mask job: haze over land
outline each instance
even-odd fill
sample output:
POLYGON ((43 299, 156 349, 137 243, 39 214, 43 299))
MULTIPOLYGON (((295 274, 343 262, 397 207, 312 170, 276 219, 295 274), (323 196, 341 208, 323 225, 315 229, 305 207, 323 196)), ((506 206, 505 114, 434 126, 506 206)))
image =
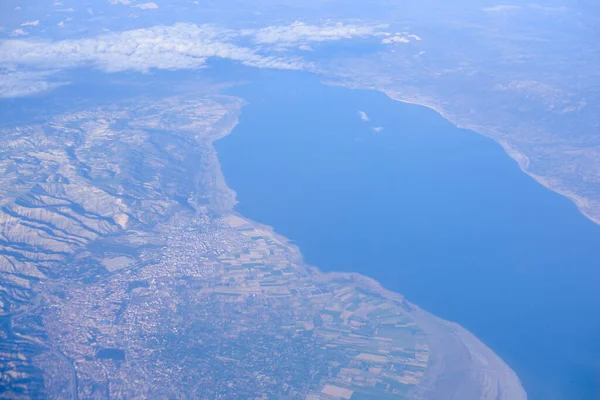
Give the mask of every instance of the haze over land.
POLYGON ((131 1, 93 2, 82 7, 80 3, 33 1, 24 5, 12 0, 2 4, 6 12, 0 22, 6 38, 0 46, 0 92, 3 97, 19 96, 50 89, 73 80, 62 71, 77 67, 88 66, 106 71, 150 71, 154 69, 200 69, 213 58, 229 59, 260 68, 303 69, 325 73, 331 81, 350 86, 383 90, 394 98, 432 106, 456 123, 498 140, 526 171, 548 187, 571 198, 588 217, 597 220, 600 215, 600 190, 598 184, 599 77, 597 43, 599 20, 597 5, 590 2, 571 0, 501 3, 464 0, 458 2, 420 1, 352 3, 332 1, 325 3, 307 1, 293 4, 275 0, 253 2, 233 1, 224 6, 214 3, 179 1, 162 4, 131 1), (357 50, 349 51, 350 42, 357 50))
MULTIPOLYGON (((327 84, 381 90, 393 99, 430 106, 458 125, 495 139, 539 183, 570 198, 588 218, 600 223, 600 51, 600 11, 594 2, 578 0, 497 3, 490 1, 330 1, 236 0, 227 2, 111 0, 3 1, 0 9, 0 212, 0 396, 29 398, 118 398, 168 396, 184 391, 190 398, 205 398, 268 395, 275 398, 351 398, 393 396, 420 398, 512 399, 526 398, 515 373, 489 349, 461 327, 439 320, 365 278, 354 275, 324 275, 303 264, 297 249, 265 227, 232 212, 235 196, 225 183, 212 142, 231 131, 245 102, 222 91, 248 78, 244 68, 315 73, 327 84), (463 367, 453 371, 448 359, 463 367)), ((358 109, 358 123, 369 121, 369 115, 358 109)))

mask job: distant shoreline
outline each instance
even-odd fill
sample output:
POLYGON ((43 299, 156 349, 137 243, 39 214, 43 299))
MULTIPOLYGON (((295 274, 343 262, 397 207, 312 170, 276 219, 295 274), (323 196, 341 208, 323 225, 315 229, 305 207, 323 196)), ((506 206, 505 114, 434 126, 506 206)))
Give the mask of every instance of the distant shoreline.
POLYGON ((544 187, 568 199, 573 202, 580 213, 588 219, 596 224, 600 225, 600 217, 594 215, 589 206, 590 200, 573 192, 558 187, 549 179, 533 173, 529 169, 530 161, 528 157, 517 148, 505 140, 500 139, 489 130, 484 127, 460 124, 446 112, 432 101, 426 101, 422 98, 404 97, 397 93, 381 87, 363 88, 351 85, 347 86, 342 84, 333 84, 326 82, 324 84, 355 89, 368 89, 377 91, 382 93, 394 101, 425 107, 434 111, 458 128, 467 129, 480 135, 487 137, 500 145, 508 156, 517 162, 521 171, 533 179, 544 187))

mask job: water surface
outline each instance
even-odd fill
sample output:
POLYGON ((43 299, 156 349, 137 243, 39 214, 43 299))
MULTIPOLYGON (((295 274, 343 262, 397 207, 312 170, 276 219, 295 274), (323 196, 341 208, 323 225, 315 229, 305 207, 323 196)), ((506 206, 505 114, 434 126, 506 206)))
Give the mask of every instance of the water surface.
POLYGON ((233 93, 249 102, 232 134, 216 143, 227 184, 237 192, 239 213, 269 225, 298 244, 307 262, 326 271, 355 271, 372 277, 436 315, 457 322, 473 332, 502 357, 519 374, 531 399, 547 400, 600 398, 600 272, 599 268, 600 228, 581 215, 570 201, 542 187, 520 170, 495 142, 467 130, 458 129, 430 109, 392 101, 381 93, 326 87, 308 75, 264 73, 251 84, 236 88, 233 93), (366 112, 369 121, 362 121, 358 111, 366 112))

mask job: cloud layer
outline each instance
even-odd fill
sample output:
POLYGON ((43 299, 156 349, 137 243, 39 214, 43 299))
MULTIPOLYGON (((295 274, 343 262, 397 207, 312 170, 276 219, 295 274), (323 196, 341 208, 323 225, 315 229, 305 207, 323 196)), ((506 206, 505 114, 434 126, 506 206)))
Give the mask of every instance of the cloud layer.
POLYGON ((302 22, 297 22, 286 26, 272 26, 263 28, 256 30, 243 30, 240 35, 247 36, 251 36, 255 43, 262 44, 292 45, 301 44, 307 44, 311 42, 316 42, 335 41, 345 39, 350 39, 359 37, 380 36, 386 35, 383 29, 387 28, 387 25, 363 25, 338 23, 318 26, 312 25, 308 25, 302 22))
POLYGON ((144 3, 133 6, 135 7, 144 10, 150 10, 157 9, 159 8, 157 4, 153 2, 147 2, 149 3, 144 3))
POLYGON ((208 59, 217 58, 236 61, 244 65, 260 68, 312 70, 312 65, 289 52, 281 53, 281 48, 292 49, 306 48, 309 44, 347 39, 373 37, 389 37, 390 33, 385 32, 386 25, 364 24, 343 24, 309 25, 299 22, 289 25, 268 27, 257 29, 237 31, 210 25, 200 25, 181 23, 169 26, 159 26, 103 35, 91 38, 50 42, 38 40, 0 40, 0 97, 6 97, 8 81, 22 78, 9 71, 21 70, 36 73, 49 70, 89 67, 97 68, 107 72, 115 72, 129 70, 146 72, 152 69, 174 70, 181 69, 199 69, 204 67, 208 59))
POLYGON ((227 40, 232 35, 229 31, 209 26, 199 26, 188 24, 178 24, 171 26, 159 26, 148 29, 142 29, 101 36, 92 39, 70 40, 54 42, 23 40, 10 40, 0 43, 0 66, 64 69, 85 66, 92 66, 108 72, 115 72, 127 70, 147 71, 152 68, 163 69, 196 69, 204 66, 207 59, 213 57, 234 60, 250 66, 286 69, 297 69, 302 66, 291 61, 260 55, 248 48, 238 46, 227 40))

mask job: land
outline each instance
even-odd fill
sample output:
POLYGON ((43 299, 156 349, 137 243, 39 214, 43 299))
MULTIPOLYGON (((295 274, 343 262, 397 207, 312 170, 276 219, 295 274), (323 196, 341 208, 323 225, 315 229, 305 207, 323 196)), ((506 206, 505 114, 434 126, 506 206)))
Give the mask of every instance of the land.
POLYGON ((152 99, 135 98, 98 108, 47 116, 37 125, 4 127, 2 133, 2 165, 0 295, 0 397, 7 398, 295 398, 318 399, 404 398, 409 399, 523 399, 527 397, 515 373, 487 347, 459 326, 434 317, 370 279, 356 274, 326 274, 304 263, 300 251, 273 230, 234 213, 235 194, 226 184, 212 143, 232 131, 244 101, 208 90, 206 94, 152 99))
MULTIPOLYGON (((212 92, 202 96, 142 98, 36 117, 36 124, 9 126, 2 120, 0 171, 0 398, 124 398, 132 396, 208 398, 281 397, 360 398, 361 394, 413 398, 525 398, 517 378, 503 362, 476 339, 456 325, 439 320, 370 281, 356 275, 325 275, 304 264, 295 248, 268 229, 231 212, 236 196, 227 186, 211 143, 234 128, 241 102, 212 92), (373 306, 356 315, 362 304, 373 306), (352 300, 356 310, 343 308, 352 300)), ((375 2, 350 8, 336 0, 323 5, 304 1, 292 6, 280 0, 236 1, 236 6, 172 1, 159 11, 174 21, 184 19, 238 28, 292 23, 300 18, 311 22, 364 20, 391 23, 389 31, 409 29, 423 40, 384 47, 373 41, 373 50, 359 55, 343 51, 303 53, 328 82, 350 87, 380 90, 392 98, 433 108, 452 122, 494 139, 539 183, 570 198, 589 219, 600 223, 598 52, 598 7, 590 1, 548 1, 510 7, 471 1, 460 3, 433 1, 375 2)), ((123 12, 122 4, 50 8, 50 3, 32 2, 1 30, 6 38, 25 21, 42 21, 38 31, 30 23, 27 28, 36 37, 65 39, 155 25, 157 21, 137 10, 123 12)))

